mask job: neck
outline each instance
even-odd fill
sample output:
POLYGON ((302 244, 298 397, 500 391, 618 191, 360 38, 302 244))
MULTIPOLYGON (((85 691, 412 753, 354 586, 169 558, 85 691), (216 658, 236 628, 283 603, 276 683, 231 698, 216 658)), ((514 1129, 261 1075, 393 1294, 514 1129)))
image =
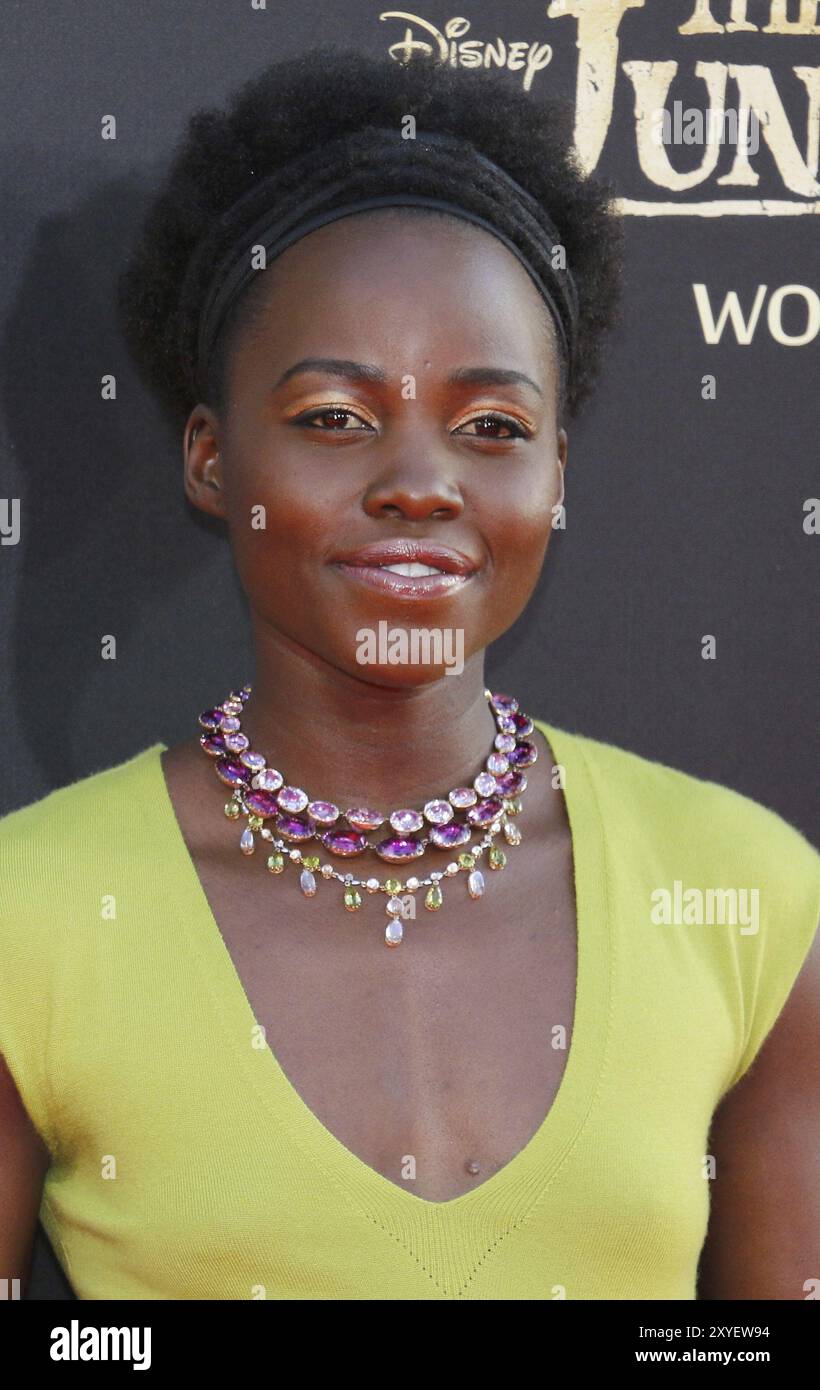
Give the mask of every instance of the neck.
POLYGON ((491 747, 497 729, 485 691, 483 651, 466 661, 460 676, 445 676, 425 686, 385 687, 366 682, 337 669, 277 634, 256 643, 256 666, 252 692, 242 717, 242 728, 254 750, 313 798, 328 799, 341 807, 363 804, 386 813, 400 806, 414 806, 445 794, 453 787, 472 783, 491 747))

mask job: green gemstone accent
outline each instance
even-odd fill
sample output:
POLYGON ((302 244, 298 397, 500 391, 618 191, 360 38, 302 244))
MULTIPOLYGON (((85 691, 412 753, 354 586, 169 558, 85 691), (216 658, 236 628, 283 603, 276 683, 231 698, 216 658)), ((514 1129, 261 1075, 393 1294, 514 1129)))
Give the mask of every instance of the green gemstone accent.
POLYGON ((385 882, 384 887, 387 892, 392 895, 398 894, 401 890, 401 884, 399 880, 394 878, 388 878, 385 882))
POLYGON ((302 860, 302 864, 304 868, 312 872, 314 872, 319 869, 320 863, 320 856, 303 856, 302 860))
POLYGON ((506 854, 499 848, 494 846, 490 848, 488 860, 490 868, 494 870, 504 869, 507 861, 506 854))
POLYGON ((467 870, 472 870, 475 866, 475 858, 472 854, 465 852, 458 855, 458 863, 461 868, 467 870))
POLYGON ((249 815, 248 822, 250 828, 255 831, 261 829, 263 825, 263 819, 257 815, 249 815))
POLYGON ((344 895, 344 906, 349 911, 356 911, 361 905, 362 900, 358 890, 351 888, 346 888, 344 895))
POLYGON ((236 802, 230 801, 224 805, 224 814, 229 818, 233 820, 239 817, 240 813, 240 809, 236 802))
POLYGON ((277 874, 283 872, 284 866, 284 856, 279 852, 268 857, 267 862, 267 867, 270 872, 277 874))
POLYGON ((434 885, 428 889, 425 899, 425 907, 430 910, 437 910, 442 906, 443 900, 443 895, 438 885, 434 885))

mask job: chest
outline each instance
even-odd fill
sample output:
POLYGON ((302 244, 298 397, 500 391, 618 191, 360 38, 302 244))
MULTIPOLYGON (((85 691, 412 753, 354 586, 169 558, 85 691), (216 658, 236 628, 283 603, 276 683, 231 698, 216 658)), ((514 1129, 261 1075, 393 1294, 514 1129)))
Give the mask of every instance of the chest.
POLYGON ((273 880, 262 864, 225 850, 190 853, 226 949, 225 986, 244 992, 267 1043, 300 1098, 326 1128, 365 1164, 427 1201, 447 1201, 474 1188, 505 1166, 536 1132, 550 1110, 563 1076, 572 1035, 577 957, 570 837, 558 836, 548 845, 521 847, 506 869, 489 875, 484 898, 470 901, 461 882, 446 885, 444 906, 434 914, 420 906, 400 948, 384 947, 384 896, 367 897, 355 915, 343 911, 339 884, 321 884, 315 899, 304 899, 293 871, 273 880))

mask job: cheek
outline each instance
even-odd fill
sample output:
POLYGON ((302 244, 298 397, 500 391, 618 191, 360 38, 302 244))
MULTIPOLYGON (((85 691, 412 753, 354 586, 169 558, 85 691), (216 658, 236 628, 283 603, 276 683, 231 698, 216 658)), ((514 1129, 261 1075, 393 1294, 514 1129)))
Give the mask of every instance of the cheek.
POLYGON ((262 467, 256 461, 252 467, 226 467, 227 485, 227 520, 234 546, 258 555, 260 563, 266 558, 273 563, 285 552, 293 562, 300 555, 320 548, 328 528, 328 519, 335 511, 331 478, 326 476, 320 484, 306 468, 289 467, 281 458, 262 467))

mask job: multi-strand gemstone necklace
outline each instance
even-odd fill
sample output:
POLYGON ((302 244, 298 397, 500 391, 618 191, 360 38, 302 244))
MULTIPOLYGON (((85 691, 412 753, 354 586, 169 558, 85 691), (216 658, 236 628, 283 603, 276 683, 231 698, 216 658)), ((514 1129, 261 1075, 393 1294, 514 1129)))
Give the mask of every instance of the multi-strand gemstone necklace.
POLYGON ((415 914, 415 893, 425 888, 424 906, 434 912, 443 905, 442 881, 466 872, 467 891, 471 899, 481 898, 486 887, 479 863, 486 850, 489 869, 500 870, 506 865, 506 852, 493 842, 500 832, 511 847, 521 843, 521 830, 515 822, 527 784, 526 768, 537 760, 537 748, 529 739, 534 726, 513 697, 484 690, 498 727, 493 747, 471 786, 453 787, 444 798, 429 800, 422 809, 400 808, 386 814, 360 805, 343 810, 328 800, 312 800, 306 791, 287 782, 283 774, 250 748, 249 738, 242 732, 240 717, 253 688, 246 684, 221 704, 199 715, 201 747, 214 761, 214 772, 233 793, 223 810, 229 819, 248 818, 238 844, 244 854, 254 853, 256 833, 272 847, 266 866, 273 875, 282 873, 288 861, 300 867, 300 887, 307 897, 316 895, 316 876, 343 884, 343 906, 352 913, 362 906, 362 892, 387 894, 385 943, 396 947, 403 939, 403 920, 415 914), (310 850, 312 842, 320 845, 331 855, 348 861, 371 849, 386 863, 403 867, 419 861, 430 847, 458 854, 448 865, 426 877, 357 878, 352 872, 342 872, 310 850), (273 830, 263 823, 272 820, 273 830))

